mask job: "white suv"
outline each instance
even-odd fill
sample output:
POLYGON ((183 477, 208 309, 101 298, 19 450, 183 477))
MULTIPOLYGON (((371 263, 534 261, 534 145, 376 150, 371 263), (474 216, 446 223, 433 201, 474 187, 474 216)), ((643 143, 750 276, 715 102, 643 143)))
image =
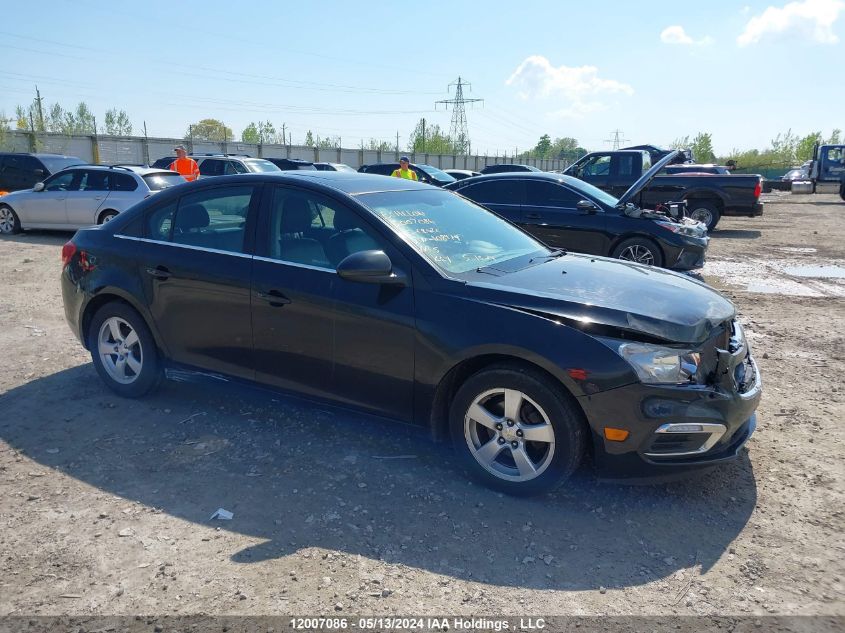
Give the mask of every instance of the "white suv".
POLYGON ((119 166, 84 165, 67 168, 36 184, 33 189, 12 192, 0 198, 0 233, 14 233, 28 229, 48 229, 71 230, 106 222, 138 202, 158 191, 185 182, 179 174, 166 170, 127 165, 119 166))

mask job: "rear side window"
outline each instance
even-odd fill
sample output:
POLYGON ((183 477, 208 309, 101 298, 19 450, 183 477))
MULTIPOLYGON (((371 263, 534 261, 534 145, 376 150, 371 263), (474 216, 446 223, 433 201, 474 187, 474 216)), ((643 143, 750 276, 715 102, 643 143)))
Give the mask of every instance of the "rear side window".
POLYGON ((166 241, 170 241, 173 220, 178 202, 174 201, 152 211, 147 215, 146 230, 146 237, 153 240, 166 241))
POLYGON ((213 159, 205 159, 199 166, 200 174, 204 176, 212 176, 223 175, 224 171, 224 161, 213 159))
POLYGON ((250 186, 220 187, 184 196, 180 200, 171 231, 171 242, 198 247, 231 252, 243 252, 246 224, 254 188, 250 186))
POLYGON ((226 161, 224 172, 225 175, 234 175, 236 174, 247 173, 247 169, 241 163, 234 161, 226 161))
POLYGON ((524 196, 524 187, 522 181, 514 179, 510 180, 495 180, 474 184, 459 190, 459 193, 479 203, 486 204, 518 205, 523 204, 524 196))
POLYGON ((79 188, 80 191, 109 191, 110 186, 109 184, 110 176, 109 172, 101 170, 83 170, 79 188))
POLYGON ((157 173, 143 176, 143 178, 148 187, 152 191, 157 191, 181 184, 185 182, 183 177, 174 173, 157 173))
POLYGON ((380 165, 374 165, 367 167, 366 172, 369 173, 383 175, 391 175, 393 171, 399 167, 398 163, 394 165, 390 164, 384 164, 380 165))
POLYGON ((112 175, 112 187, 114 191, 135 191, 138 186, 137 181, 131 176, 127 174, 117 173, 112 175))

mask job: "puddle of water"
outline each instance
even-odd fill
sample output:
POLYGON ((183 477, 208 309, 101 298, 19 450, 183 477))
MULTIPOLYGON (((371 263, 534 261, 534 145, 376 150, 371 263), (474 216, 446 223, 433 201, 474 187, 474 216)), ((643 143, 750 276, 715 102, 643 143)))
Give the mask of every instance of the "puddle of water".
POLYGON ((834 265, 800 265, 796 266, 787 266, 782 269, 787 274, 800 277, 830 279, 845 279, 845 267, 834 265))
POLYGON ((783 252, 792 253, 811 254, 817 252, 817 249, 808 247, 776 247, 776 250, 783 252))
POLYGON ((840 280, 845 280, 845 267, 838 264, 826 265, 795 265, 795 260, 751 260, 737 261, 713 259, 706 262, 701 272, 705 278, 717 278, 724 283, 750 292, 802 297, 845 297, 845 284, 840 280))

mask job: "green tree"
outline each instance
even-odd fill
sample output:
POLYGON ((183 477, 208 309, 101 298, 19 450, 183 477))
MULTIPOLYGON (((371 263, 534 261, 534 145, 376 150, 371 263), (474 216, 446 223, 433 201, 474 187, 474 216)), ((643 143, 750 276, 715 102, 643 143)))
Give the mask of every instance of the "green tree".
POLYGON ((311 130, 308 130, 305 138, 304 145, 308 147, 313 147, 315 146, 315 142, 314 137, 311 130))
POLYGON ((129 119, 127 113, 123 110, 118 111, 115 107, 106 111, 104 122, 105 122, 104 129, 105 133, 109 135, 122 136, 131 136, 133 127, 129 119))
POLYGON ((712 144, 712 135, 709 133, 699 132, 688 146, 692 151, 695 161, 699 163, 711 163, 715 161, 715 156, 712 144))
POLYGON ((256 144, 260 143, 261 138, 256 124, 252 122, 242 131, 241 138, 242 142, 247 143, 256 144))
POLYGON ((395 144, 390 143, 389 141, 385 141, 373 138, 371 138, 367 143, 365 149, 376 151, 388 152, 395 149, 395 144))
POLYGON ((188 127, 185 136, 186 138, 190 137, 195 141, 221 142, 228 141, 232 141, 234 137, 232 130, 221 121, 214 119, 203 119, 188 127))
POLYGON ((317 135, 316 139, 316 147, 323 149, 329 149, 338 148, 340 145, 340 136, 335 136, 322 138, 317 135))
POLYGON ((786 133, 780 133, 772 140, 771 157, 773 163, 785 165, 792 165, 796 160, 796 149, 798 141, 797 137, 792 132, 790 128, 786 133))
POLYGON ((424 119, 420 119, 409 137, 407 151, 417 153, 442 154, 457 154, 459 149, 448 135, 443 133, 439 125, 435 124, 430 124, 424 119))
POLYGON ((277 134, 275 128, 271 122, 267 121, 259 121, 258 123, 252 122, 242 131, 241 140, 246 143, 260 144, 264 144, 277 142, 277 134))
POLYGON ((569 137, 556 138, 552 144, 549 154, 550 158, 566 160, 572 162, 588 153, 586 149, 580 146, 576 138, 569 137))
POLYGON ((538 142, 533 151, 537 158, 548 158, 550 152, 552 148, 552 142, 548 134, 543 134, 538 142))
POLYGON ((795 152, 795 158, 797 162, 803 162, 812 158, 815 145, 823 142, 822 134, 820 131, 809 134, 797 141, 795 152))
POLYGON ((843 142, 840 140, 841 136, 841 129, 835 128, 832 132, 830 137, 828 138, 827 143, 833 145, 841 144, 843 142))
POLYGON ((681 149, 681 150, 690 148, 690 136, 685 136, 683 137, 677 137, 670 145, 670 149, 681 149))

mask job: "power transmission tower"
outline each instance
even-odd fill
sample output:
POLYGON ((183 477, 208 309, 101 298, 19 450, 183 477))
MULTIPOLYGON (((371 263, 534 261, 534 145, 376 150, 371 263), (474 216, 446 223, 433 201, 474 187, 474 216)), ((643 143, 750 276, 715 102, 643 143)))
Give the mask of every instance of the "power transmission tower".
POLYGON ((613 138, 604 140, 607 143, 612 143, 613 150, 618 150, 622 144, 628 143, 629 139, 623 138, 624 132, 618 129, 611 132, 613 138))
POLYGON ((470 143, 469 139, 465 108, 465 104, 470 103, 483 102, 483 99, 474 98, 470 99, 464 98, 463 93, 463 88, 468 86, 471 90, 471 84, 462 81, 460 75, 456 82, 450 83, 447 89, 451 90, 452 86, 455 86, 455 94, 453 99, 440 100, 435 102, 435 108, 439 104, 444 104, 447 110, 449 105, 453 105, 453 111, 449 135, 454 145, 456 152, 460 154, 466 154, 470 143))

